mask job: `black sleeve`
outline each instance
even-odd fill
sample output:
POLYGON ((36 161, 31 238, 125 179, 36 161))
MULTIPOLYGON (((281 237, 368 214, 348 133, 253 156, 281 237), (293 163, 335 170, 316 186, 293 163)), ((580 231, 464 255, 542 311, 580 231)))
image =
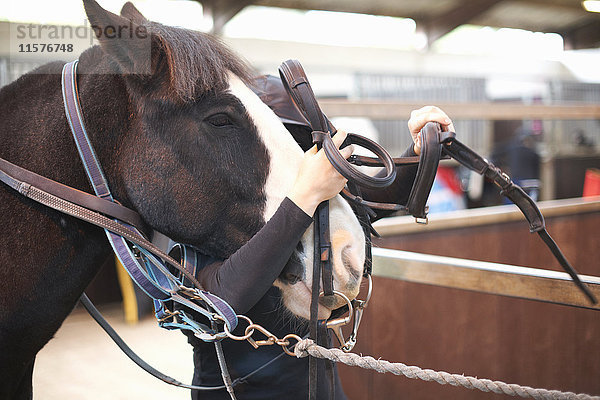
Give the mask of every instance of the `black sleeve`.
MULTIPOLYGON (((414 181, 416 176, 418 165, 409 165, 405 166, 398 166, 396 169, 396 177, 393 183, 385 189, 371 189, 361 188, 362 196, 365 200, 388 203, 393 203, 406 205, 414 181)), ((412 143, 409 147, 400 157, 416 156, 417 155, 414 151, 414 146, 412 143)), ((391 214, 393 212, 380 210, 374 210, 377 214, 373 221, 382 218, 391 214)), ((382 171, 378 175, 384 176, 385 171, 382 171)))
POLYGON ((231 305, 238 314, 245 313, 254 306, 272 285, 275 280, 280 274, 296 247, 305 231, 313 221, 312 217, 308 215, 293 202, 289 198, 285 198, 273 217, 244 245, 226 260, 213 263, 200 270, 196 276, 206 290, 220 297, 231 305))

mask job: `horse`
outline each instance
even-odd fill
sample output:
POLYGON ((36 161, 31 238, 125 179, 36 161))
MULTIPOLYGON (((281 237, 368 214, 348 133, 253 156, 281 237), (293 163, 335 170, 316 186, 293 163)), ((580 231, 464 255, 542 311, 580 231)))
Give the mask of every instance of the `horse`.
MULTIPOLYGON (((149 229, 156 230, 178 242, 189 244, 208 256, 225 260, 252 238, 274 214, 291 187, 303 157, 302 150, 272 110, 265 105, 251 89, 253 73, 247 64, 212 35, 146 21, 129 2, 119 15, 107 12, 95 0, 83 0, 87 16, 100 43, 81 53, 77 75, 82 112, 90 139, 116 200, 123 205, 137 211, 149 229), (147 41, 113 39, 123 27, 139 34, 147 41)), ((40 205, 2 184, 0 188, 0 215, 3 223, 0 238, 0 279, 3 283, 0 303, 0 399, 29 399, 33 397, 32 376, 36 354, 52 338, 111 252, 102 229, 40 205)), ((0 157, 36 173, 82 191, 91 191, 65 116, 61 87, 61 61, 41 66, 0 90, 0 157)), ((331 200, 330 227, 333 239, 334 287, 352 300, 358 293, 364 258, 364 236, 359 223, 348 203, 338 196, 331 200), (351 249, 357 253, 348 258, 341 253, 351 249)), ((302 270, 293 272, 295 279, 287 279, 290 273, 287 264, 274 283, 284 311, 301 321, 308 319, 312 278, 313 228, 308 228, 293 256, 302 270)))

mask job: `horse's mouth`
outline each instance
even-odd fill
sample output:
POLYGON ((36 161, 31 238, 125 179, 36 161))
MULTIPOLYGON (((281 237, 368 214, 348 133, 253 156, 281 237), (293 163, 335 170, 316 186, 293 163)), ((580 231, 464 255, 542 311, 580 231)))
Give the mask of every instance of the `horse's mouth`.
MULTIPOLYGON (((329 317, 331 313, 335 308, 335 298, 333 302, 331 298, 336 296, 320 296, 318 302, 319 303, 318 310, 318 319, 325 319, 329 317)), ((312 302, 312 291, 306 282, 302 281, 297 284, 302 286, 305 293, 306 299, 308 303, 308 311, 309 315, 307 319, 310 319, 310 306, 312 302)))
MULTIPOLYGON (((282 292, 282 296, 285 306, 294 314, 299 317, 310 320, 310 310, 312 299, 312 292, 310 286, 304 280, 300 280, 294 284, 285 283, 279 280, 274 283, 282 292)), ((330 296, 320 296, 318 302, 318 319, 326 319, 330 317, 332 311, 347 305, 347 301, 342 296, 336 295, 330 296)), ((351 299, 355 297, 348 294, 345 295, 351 299)))
POLYGON ((331 309, 329 310, 334 310, 346 304, 345 300, 341 299, 339 296, 335 295, 331 295, 329 296, 320 296, 319 299, 319 304, 326 308, 331 309))
MULTIPOLYGON (((286 283, 279 279, 275 281, 275 286, 281 290, 282 298, 285 307, 293 314, 303 319, 310 320, 311 292, 310 288, 302 279, 293 284, 286 283)), ((322 304, 319 300, 318 311, 318 319, 328 319, 333 309, 331 303, 322 304)))

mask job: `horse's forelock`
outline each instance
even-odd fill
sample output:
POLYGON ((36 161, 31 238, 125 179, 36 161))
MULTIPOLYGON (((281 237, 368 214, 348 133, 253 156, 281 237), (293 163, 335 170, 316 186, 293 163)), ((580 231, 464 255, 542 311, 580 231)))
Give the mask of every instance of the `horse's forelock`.
POLYGON ((158 23, 149 22, 147 26, 151 34, 158 39, 168 62, 170 86, 178 100, 189 101, 196 99, 204 93, 212 91, 223 91, 227 89, 229 73, 232 73, 246 83, 250 83, 252 79, 251 69, 246 62, 232 52, 228 47, 215 37, 204 33, 185 29, 167 26, 158 23))

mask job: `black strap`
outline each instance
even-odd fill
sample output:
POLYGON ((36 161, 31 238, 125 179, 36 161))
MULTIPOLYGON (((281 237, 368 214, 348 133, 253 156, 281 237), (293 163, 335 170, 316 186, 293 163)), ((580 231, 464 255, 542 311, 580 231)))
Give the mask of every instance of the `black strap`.
MULTIPOLYGON (((426 205, 428 197, 434 182, 442 152, 442 136, 444 134, 439 124, 429 123, 421 130, 421 153, 415 180, 410 192, 406 207, 409 214, 413 215, 418 220, 427 220, 427 207, 426 205)), ((444 135, 455 134, 451 132, 449 132, 444 135)))
POLYGON ((319 243, 320 255, 319 259, 321 266, 323 289, 324 296, 333 296, 333 272, 332 251, 330 237, 329 212, 329 204, 328 203, 323 203, 317 208, 318 218, 319 243))
MULTIPOLYGON (((319 335, 318 307, 319 305, 318 301, 319 295, 321 270, 320 259, 320 249, 318 245, 320 239, 318 230, 320 213, 316 211, 314 218, 314 230, 313 232, 314 246, 311 294, 310 314, 309 331, 309 336, 313 341, 317 342, 319 335)), ((319 360, 314 357, 309 357, 309 400, 317 400, 318 378, 318 366, 319 360)))
MULTIPOLYGON (((121 351, 137 365, 145 371, 156 378, 168 384, 179 387, 192 390, 208 391, 223 390, 227 389, 226 385, 212 386, 206 386, 190 385, 182 383, 171 377, 157 370, 151 366, 134 352, 106 320, 94 305, 85 293, 79 299, 84 307, 92 317, 117 345, 121 351)), ((284 357, 287 357, 287 354, 283 352, 255 370, 242 377, 237 378, 231 382, 231 386, 235 387, 240 384, 245 383, 248 379, 284 357)))
MULTIPOLYGON (((546 245, 553 254, 561 266, 571 277, 576 285, 588 298, 593 304, 597 304, 597 300, 586 284, 581 281, 576 271, 568 261, 555 242, 546 230, 544 218, 534 200, 520 187, 512 182, 509 176, 504 173, 497 167, 479 155, 459 141, 454 137, 448 137, 444 140, 443 151, 459 162, 463 165, 485 177, 501 188, 501 194, 511 200, 521 211, 529 223, 531 233, 537 232, 546 245)), ((438 127, 433 126, 427 129, 440 129, 438 127)))
MULTIPOLYGON (((171 377, 162 373, 151 366, 136 354, 127 344, 104 318, 85 293, 80 297, 80 301, 84 307, 92 317, 111 338, 115 342, 125 355, 131 359, 134 363, 154 377, 168 384, 188 389, 208 391, 226 389, 226 385, 214 386, 201 386, 189 385, 182 383, 171 377)), ((234 386, 238 383, 237 380, 233 382, 234 386)))
POLYGON ((350 164, 340 153, 331 138, 335 133, 335 129, 331 123, 325 116, 320 108, 301 64, 296 60, 286 60, 279 68, 281 79, 286 90, 294 103, 307 120, 313 132, 313 142, 322 144, 326 155, 329 160, 339 173, 349 180, 368 188, 376 189, 388 186, 394 181, 396 172, 393 160, 384 148, 373 141, 358 135, 349 134, 346 144, 355 144, 369 149, 379 157, 386 171, 385 177, 375 177, 362 173, 350 164))

